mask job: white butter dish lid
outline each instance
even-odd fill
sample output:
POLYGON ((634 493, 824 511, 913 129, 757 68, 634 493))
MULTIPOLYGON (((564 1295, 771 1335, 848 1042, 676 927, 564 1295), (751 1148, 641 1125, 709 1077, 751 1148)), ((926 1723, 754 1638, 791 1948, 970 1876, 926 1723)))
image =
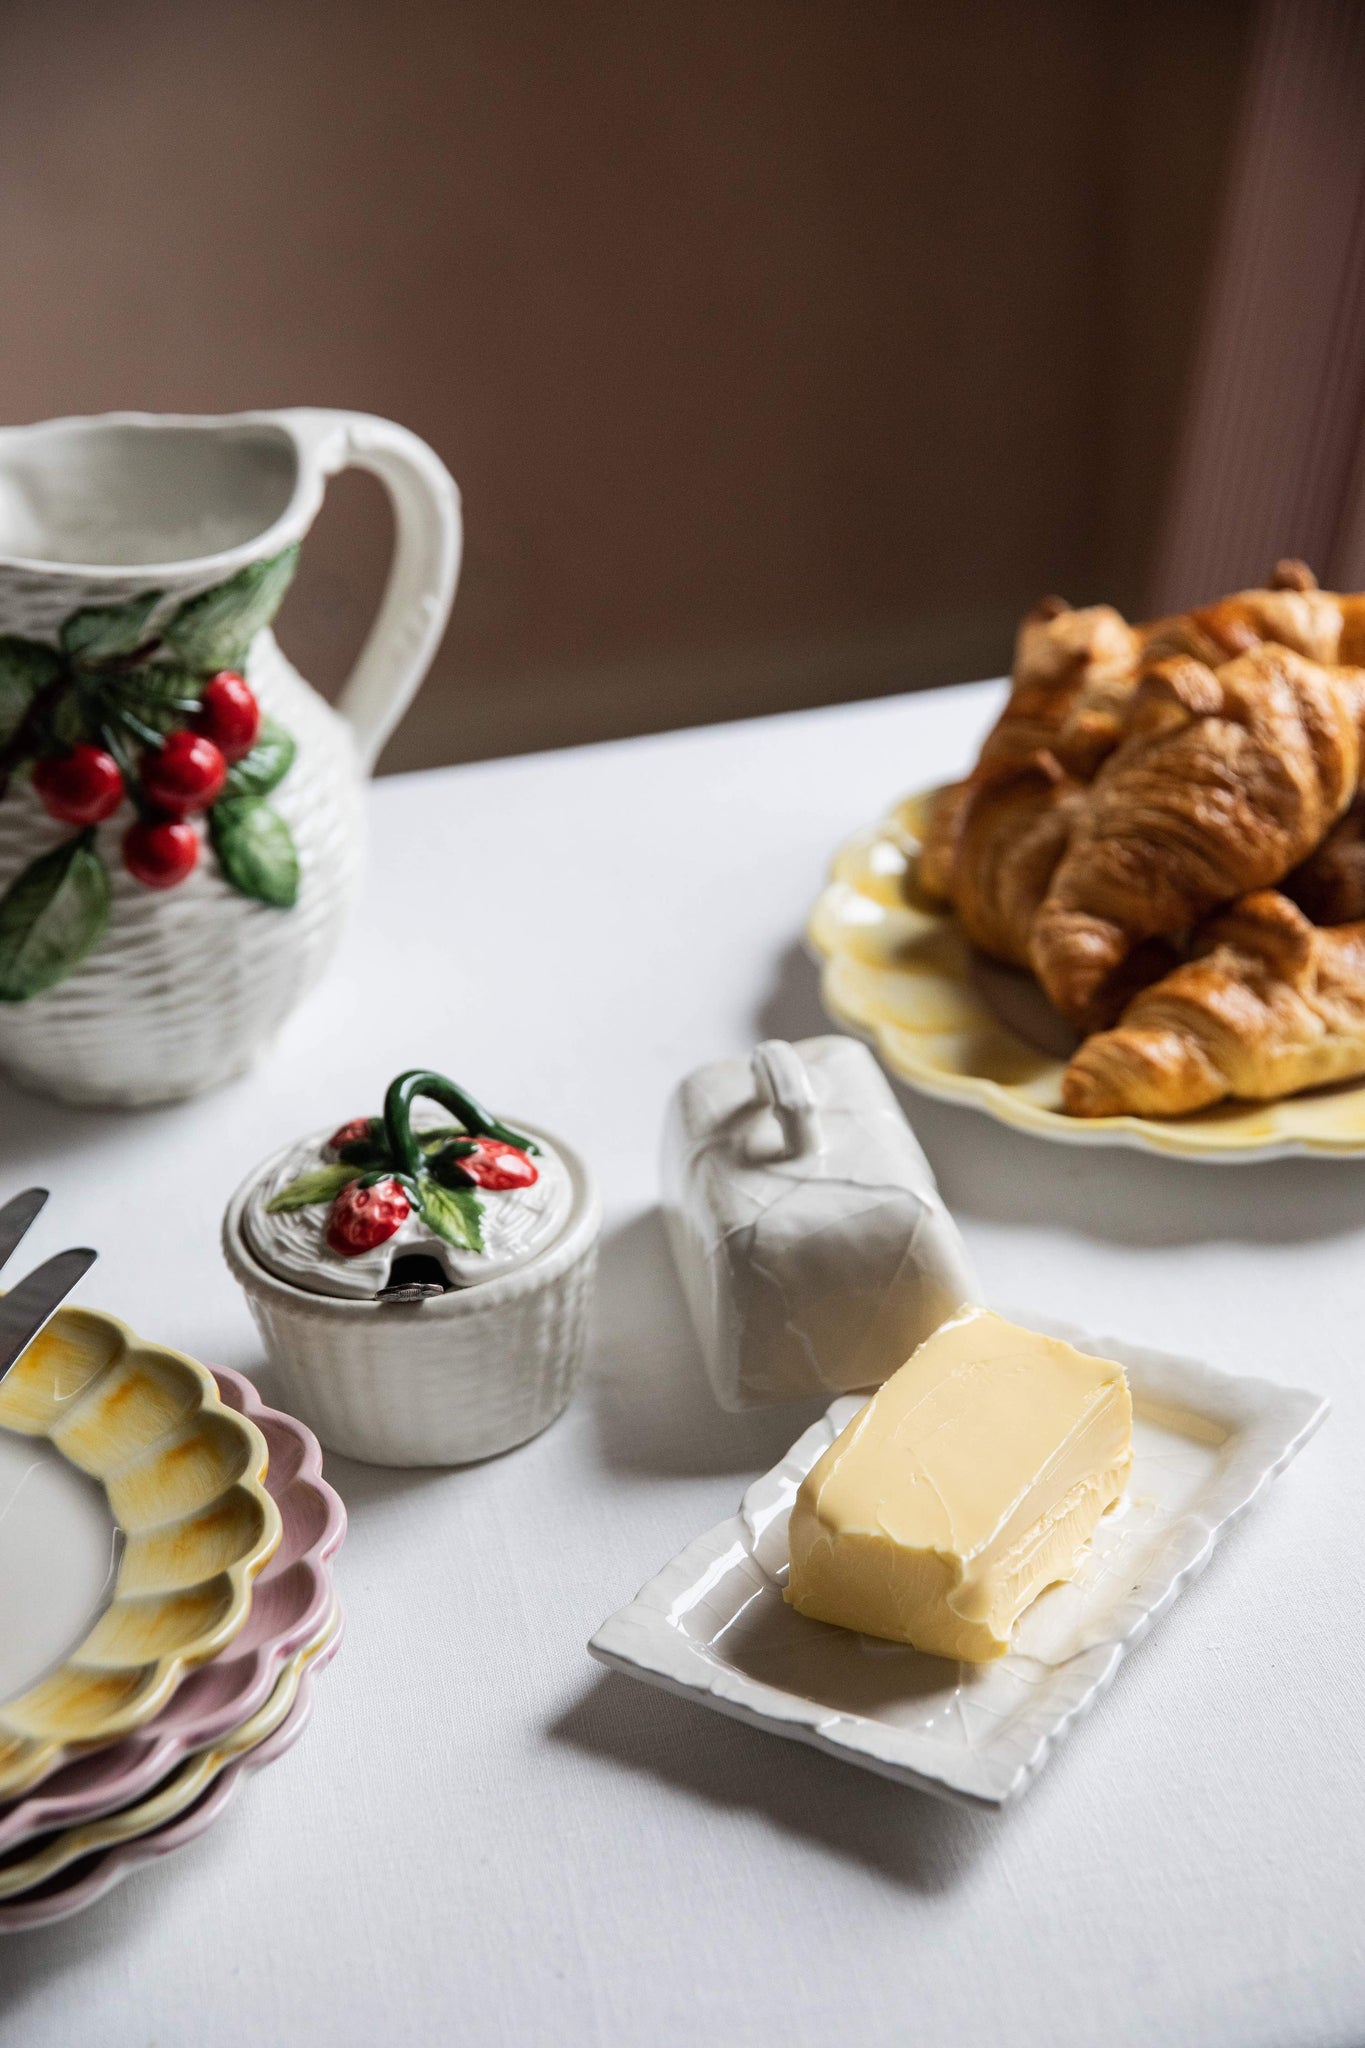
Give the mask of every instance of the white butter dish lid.
POLYGON ((848 1037, 829 1035, 800 1042, 766 1041, 750 1057, 719 1060, 686 1077, 672 1097, 665 1127, 661 1187, 672 1249, 715 1394, 731 1410, 878 1386, 943 1319, 976 1294, 965 1246, 939 1195, 931 1169, 886 1079, 868 1049, 848 1037))

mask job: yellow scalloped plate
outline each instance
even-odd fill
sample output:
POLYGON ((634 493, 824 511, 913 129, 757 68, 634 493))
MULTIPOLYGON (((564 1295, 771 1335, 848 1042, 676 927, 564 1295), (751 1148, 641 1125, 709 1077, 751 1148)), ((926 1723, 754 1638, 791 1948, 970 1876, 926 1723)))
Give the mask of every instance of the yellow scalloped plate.
POLYGON ((0 1428, 47 1441, 74 1467, 100 1482, 122 1542, 112 1596, 78 1648, 27 1690, 0 1705, 0 1797, 10 1798, 46 1775, 69 1745, 107 1742, 143 1724, 165 1704, 186 1669, 217 1654, 239 1631, 249 1614, 252 1582, 281 1540, 280 1512, 264 1486, 269 1451, 253 1422, 223 1404, 210 1373, 186 1356, 140 1339, 113 1317, 85 1309, 62 1309, 0 1384, 0 1428))
POLYGON ((913 877, 932 789, 907 798, 877 825, 858 833, 837 853, 828 883, 809 917, 808 936, 822 963, 822 999, 836 1023, 870 1040, 891 1071, 924 1094, 981 1109, 1012 1128, 1065 1144, 1122 1145, 1204 1163, 1246 1163, 1295 1155, 1343 1158, 1365 1156, 1365 1082, 1353 1082, 1269 1103, 1232 1103, 1177 1119, 1075 1118, 1062 1112, 1060 1087, 1069 1032, 1026 976, 994 967, 973 953, 954 917, 918 896, 913 877))

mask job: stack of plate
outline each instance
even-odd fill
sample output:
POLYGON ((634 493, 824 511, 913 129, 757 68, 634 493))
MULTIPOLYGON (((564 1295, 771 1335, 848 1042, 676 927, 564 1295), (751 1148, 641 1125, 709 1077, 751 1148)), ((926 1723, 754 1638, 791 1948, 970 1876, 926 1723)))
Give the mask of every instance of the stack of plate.
POLYGON ((213 1375, 184 1356, 138 1339, 111 1316, 65 1308, 0 1383, 0 1931, 34 1927, 80 1910, 137 1866, 196 1839, 227 1806, 245 1775, 285 1752, 309 1718, 313 1678, 337 1650, 342 1626, 330 1569, 346 1523, 341 1501, 322 1478, 319 1445, 303 1424, 262 1405, 248 1381, 226 1370, 213 1375))

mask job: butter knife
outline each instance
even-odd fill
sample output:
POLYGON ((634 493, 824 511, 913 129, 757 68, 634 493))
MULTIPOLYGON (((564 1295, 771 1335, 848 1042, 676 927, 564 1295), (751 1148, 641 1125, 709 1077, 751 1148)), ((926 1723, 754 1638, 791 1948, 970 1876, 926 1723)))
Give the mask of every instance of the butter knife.
POLYGON ((95 1262, 98 1254, 91 1248, 73 1248, 50 1257, 0 1298, 0 1379, 1 1381, 76 1284, 95 1262))
POLYGON ((28 1189, 17 1195, 0 1207, 0 1267, 6 1263, 47 1201, 49 1192, 45 1189, 36 1187, 28 1189))

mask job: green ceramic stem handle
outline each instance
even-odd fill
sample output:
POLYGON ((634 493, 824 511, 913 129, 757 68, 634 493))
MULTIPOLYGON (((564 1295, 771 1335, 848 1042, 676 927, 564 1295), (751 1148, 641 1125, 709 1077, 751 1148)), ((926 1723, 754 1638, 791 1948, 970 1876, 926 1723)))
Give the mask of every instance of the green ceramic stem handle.
POLYGON ((530 1139, 512 1130, 489 1115, 476 1100, 445 1077, 427 1070, 410 1070, 396 1077, 385 1094, 384 1123, 388 1146, 397 1171, 416 1180, 424 1165, 420 1148, 411 1128, 411 1106, 418 1097, 430 1099, 456 1116, 471 1134, 491 1137, 530 1153, 538 1150, 530 1139))

